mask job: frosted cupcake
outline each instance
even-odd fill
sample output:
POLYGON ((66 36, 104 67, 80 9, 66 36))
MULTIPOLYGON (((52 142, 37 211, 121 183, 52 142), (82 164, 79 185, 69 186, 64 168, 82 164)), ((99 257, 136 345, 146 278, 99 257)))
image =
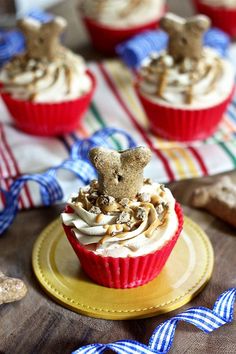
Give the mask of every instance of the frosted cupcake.
POLYGON ((220 28, 229 34, 234 37, 236 36, 236 0, 193 0, 195 7, 198 12, 206 15, 210 17, 214 26, 216 26, 220 28))
POLYGON ((21 129, 29 133, 41 135, 55 135, 69 132, 75 129, 86 110, 92 97, 95 85, 95 79, 91 73, 87 69, 83 59, 62 46, 59 41, 59 36, 66 26, 66 21, 62 18, 58 17, 44 25, 39 22, 30 18, 18 21, 19 27, 24 33, 26 40, 26 52, 21 55, 16 56, 8 63, 3 67, 0 73, 0 81, 2 85, 2 97, 17 126, 21 129))
POLYGON ((169 42, 167 50, 157 55, 153 54, 141 68, 138 81, 136 86, 137 92, 149 120, 152 130, 162 137, 178 140, 186 140, 202 139, 207 137, 212 134, 221 120, 229 102, 232 97, 234 86, 234 71, 232 65, 226 60, 220 57, 218 53, 212 49, 206 47, 202 48, 202 36, 204 31, 209 27, 210 23, 208 18, 204 16, 197 16, 186 20, 171 14, 167 14, 161 21, 161 26, 169 35, 169 42))
POLYGON ((90 151, 90 159, 98 171, 98 180, 93 181, 70 198, 65 211, 62 215, 63 226, 70 242, 80 261, 82 267, 89 277, 99 284, 114 288, 129 288, 145 284, 157 276, 164 266, 181 232, 183 221, 181 208, 176 202, 169 189, 148 179, 143 179, 143 169, 150 159, 151 154, 148 149, 141 147, 119 152, 101 148, 95 148, 90 151))
POLYGON ((165 0, 85 0, 80 1, 80 12, 91 38, 93 44, 96 49, 107 54, 114 54, 116 45, 142 31, 149 29, 154 29, 157 27, 159 20, 163 15, 165 11, 165 0))

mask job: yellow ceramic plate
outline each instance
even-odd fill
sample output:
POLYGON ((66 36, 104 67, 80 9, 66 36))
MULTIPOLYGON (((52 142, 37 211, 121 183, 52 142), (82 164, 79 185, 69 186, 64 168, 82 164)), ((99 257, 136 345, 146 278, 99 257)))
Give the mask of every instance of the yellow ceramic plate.
POLYGON ((82 272, 78 259, 67 240, 59 220, 54 221, 40 234, 34 246, 32 260, 35 274, 45 291, 56 301, 65 307, 82 314, 93 317, 116 320, 149 317, 168 312, 178 308, 187 303, 202 290, 211 277, 214 262, 212 246, 207 236, 199 226, 185 216, 184 229, 165 267, 158 277, 146 285, 131 289, 124 290, 107 288, 94 283, 82 272))

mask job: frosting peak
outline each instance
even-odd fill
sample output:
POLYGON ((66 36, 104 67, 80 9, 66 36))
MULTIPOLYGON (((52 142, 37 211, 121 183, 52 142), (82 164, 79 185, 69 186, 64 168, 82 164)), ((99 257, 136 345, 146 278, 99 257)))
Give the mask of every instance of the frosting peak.
POLYGON ((160 18, 164 10, 165 0, 121 0, 117 1, 111 0, 83 0, 81 7, 82 11, 85 16, 93 19, 106 25, 110 25, 113 27, 126 27, 132 25, 137 25, 160 18))
POLYGON ((29 58, 27 54, 17 56, 10 62, 4 66, 0 74, 0 80, 4 86, 3 90, 11 94, 14 98, 22 100, 30 100, 36 102, 56 102, 65 101, 77 98, 88 92, 91 87, 91 81, 86 72, 86 68, 83 58, 64 48, 62 48, 53 61, 49 61, 45 58, 37 59, 29 58))
POLYGON ((140 88, 143 93, 149 95, 155 100, 168 104, 195 106, 203 107, 205 105, 222 101, 229 93, 232 90, 234 74, 230 64, 225 60, 219 57, 215 51, 209 48, 204 48, 200 58, 196 60, 190 58, 186 58, 179 62, 175 62, 172 56, 165 52, 160 55, 153 55, 142 67, 140 73, 140 88))

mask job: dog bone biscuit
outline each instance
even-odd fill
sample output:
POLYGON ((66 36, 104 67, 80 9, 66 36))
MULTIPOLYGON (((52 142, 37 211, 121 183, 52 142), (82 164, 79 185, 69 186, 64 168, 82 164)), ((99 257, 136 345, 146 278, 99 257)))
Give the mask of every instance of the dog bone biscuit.
POLYGON ((7 277, 1 271, 0 273, 0 305, 6 303, 8 303, 22 299, 26 294, 27 293, 27 289, 23 281, 19 279, 7 277))
POLYGON ((140 147, 119 152, 99 147, 90 150, 89 156, 92 163, 98 171, 99 191, 102 194, 108 195, 118 199, 127 198, 133 199, 140 190, 143 184, 143 170, 151 158, 151 152, 148 148, 140 147))
POLYGON ((203 34, 210 26, 210 21, 208 17, 203 15, 199 15, 192 17, 188 19, 183 19, 183 18, 171 13, 167 13, 160 21, 160 26, 163 30, 167 32, 169 36, 168 49, 168 53, 173 57, 176 62, 180 61, 186 58, 199 59, 202 53, 202 38, 203 34))
POLYGON ((45 23, 41 23, 34 19, 29 18, 25 18, 18 20, 18 27, 23 33, 25 37, 26 43, 26 50, 29 58, 35 59, 39 59, 46 58, 50 60, 54 59, 57 55, 59 48, 61 48, 59 35, 64 31, 67 24, 65 19, 61 17, 55 17, 52 21, 45 23))
POLYGON ((236 186, 231 180, 228 176, 224 176, 216 182, 206 186, 198 188, 195 190, 192 196, 191 201, 192 206, 199 208, 203 208, 209 211, 209 212, 227 222, 236 228, 236 186))

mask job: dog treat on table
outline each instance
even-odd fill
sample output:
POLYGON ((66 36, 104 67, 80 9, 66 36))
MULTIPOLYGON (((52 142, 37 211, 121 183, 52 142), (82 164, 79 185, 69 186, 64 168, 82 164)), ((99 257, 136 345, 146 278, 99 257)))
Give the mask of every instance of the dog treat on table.
POLYGON ((195 190, 192 196, 191 201, 192 206, 205 209, 212 214, 216 216, 235 227, 236 227, 236 186, 228 176, 223 176, 218 181, 206 186, 198 188, 195 190))
POLYGON ((22 280, 16 278, 12 278, 5 275, 0 271, 0 305, 6 303, 8 303, 20 300, 26 295, 27 291, 27 290, 26 286, 22 280))

